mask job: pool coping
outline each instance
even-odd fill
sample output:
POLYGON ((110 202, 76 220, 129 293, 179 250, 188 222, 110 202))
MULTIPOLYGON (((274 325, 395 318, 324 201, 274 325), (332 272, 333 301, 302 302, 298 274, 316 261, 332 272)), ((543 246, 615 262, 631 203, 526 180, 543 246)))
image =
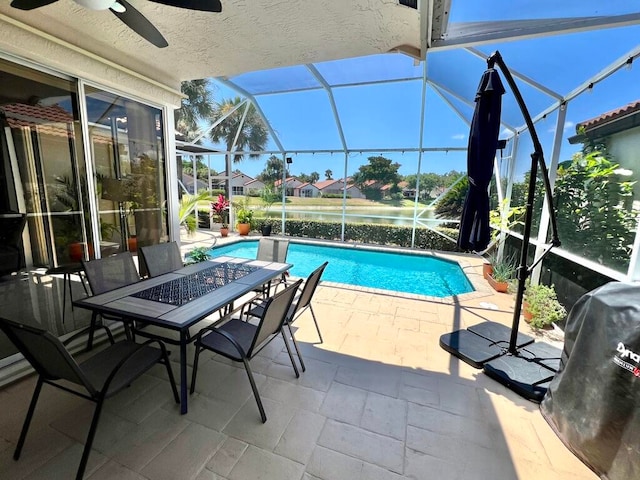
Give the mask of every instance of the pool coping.
MULTIPOLYGON (((454 304, 464 301, 490 296, 496 293, 485 280, 482 273, 482 266, 484 259, 478 254, 432 250, 420 250, 403 247, 357 243, 348 243, 337 241, 273 235, 268 238, 285 239, 294 243, 337 247, 393 253, 402 253, 419 256, 428 256, 455 263, 459 265, 474 289, 474 291, 466 293, 444 297, 439 297, 415 294, 375 288, 358 286, 322 280, 321 282, 323 286, 396 297, 398 298, 419 300, 447 304, 454 304)), ((219 246, 257 240, 262 237, 250 235, 239 237, 229 237, 225 242, 217 242, 219 246)))

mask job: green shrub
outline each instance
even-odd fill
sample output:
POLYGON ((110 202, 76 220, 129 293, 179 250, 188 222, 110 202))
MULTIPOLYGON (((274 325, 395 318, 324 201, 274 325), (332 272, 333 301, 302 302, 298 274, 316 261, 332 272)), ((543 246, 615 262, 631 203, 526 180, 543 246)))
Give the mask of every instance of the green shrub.
POLYGON ((207 247, 196 247, 186 254, 186 264, 193 264, 202 262, 208 260, 210 257, 209 252, 208 254, 209 248, 207 247))
MULTIPOLYGON (((347 223, 345 227, 345 241, 349 242, 406 247, 411 247, 412 227, 381 224, 355 223, 347 223)), ((341 240, 342 224, 338 222, 299 220, 286 220, 286 235, 293 237, 332 240, 341 240)), ((415 248, 430 250, 453 251, 457 250, 455 242, 434 231, 424 228, 417 228, 415 238, 415 248)), ((281 234, 281 221, 273 219, 261 219, 255 221, 257 230, 264 223, 272 224, 272 235, 281 234)), ((457 238, 457 230, 438 227, 438 231, 452 238, 457 238)))
POLYGON ((549 286, 542 284, 538 284, 534 285, 528 284, 525 291, 524 298, 526 304, 526 310, 531 313, 532 317, 530 324, 533 328, 543 328, 561 320, 565 317, 567 313, 564 307, 558 302, 556 293, 553 285, 549 286))

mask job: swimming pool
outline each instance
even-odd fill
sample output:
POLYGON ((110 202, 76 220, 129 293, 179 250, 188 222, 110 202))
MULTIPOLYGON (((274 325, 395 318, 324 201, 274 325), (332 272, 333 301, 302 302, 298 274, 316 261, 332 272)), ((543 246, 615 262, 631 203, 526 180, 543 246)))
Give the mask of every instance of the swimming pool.
MULTIPOLYGON (((385 252, 349 247, 339 247, 298 243, 290 243, 286 262, 293 264, 291 272, 293 276, 305 278, 325 261, 329 262, 321 280, 372 288, 437 297, 445 297, 474 291, 473 287, 457 263, 427 256, 385 252)), ((258 241, 243 241, 223 246, 213 247, 212 252, 213 256, 229 255, 243 258, 256 259, 258 241)))

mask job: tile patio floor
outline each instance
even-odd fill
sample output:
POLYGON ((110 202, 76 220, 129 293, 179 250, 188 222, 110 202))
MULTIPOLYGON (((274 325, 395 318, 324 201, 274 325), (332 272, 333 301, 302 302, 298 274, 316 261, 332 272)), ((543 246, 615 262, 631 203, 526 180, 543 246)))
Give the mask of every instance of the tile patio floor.
MULTIPOLYGON (((160 366, 106 403, 85 477, 93 480, 112 479, 343 480, 459 479, 498 480, 591 480, 598 478, 565 448, 539 414, 539 408, 439 348, 439 335, 489 319, 510 324, 513 299, 508 295, 484 291, 450 302, 415 300, 323 285, 317 290, 314 304, 325 341, 320 345, 308 312, 295 324, 308 370, 296 380, 281 340, 275 341, 252 362, 269 421, 262 425, 244 370, 213 354, 203 354, 195 395, 191 396, 188 415, 181 416, 172 399, 166 376, 160 366)), ((20 461, 11 458, 35 381, 32 376, 0 390, 0 479, 73 479, 92 412, 91 403, 45 386, 20 461)), ((467 272, 480 275, 477 261, 467 272)))

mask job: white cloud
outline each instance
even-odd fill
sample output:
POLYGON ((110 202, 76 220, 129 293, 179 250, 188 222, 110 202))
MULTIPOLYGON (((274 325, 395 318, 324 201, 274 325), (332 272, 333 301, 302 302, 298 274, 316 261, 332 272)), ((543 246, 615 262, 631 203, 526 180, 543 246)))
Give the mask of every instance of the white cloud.
MULTIPOLYGON (((571 130, 575 127, 575 123, 571 121, 566 121, 563 127, 563 131, 571 130)), ((554 133, 555 131, 555 127, 550 127, 547 131, 550 133, 554 133)))
POLYGON ((457 134, 453 135, 452 136, 451 138, 455 140, 462 140, 466 138, 466 136, 467 135, 459 133, 461 134, 457 134))

